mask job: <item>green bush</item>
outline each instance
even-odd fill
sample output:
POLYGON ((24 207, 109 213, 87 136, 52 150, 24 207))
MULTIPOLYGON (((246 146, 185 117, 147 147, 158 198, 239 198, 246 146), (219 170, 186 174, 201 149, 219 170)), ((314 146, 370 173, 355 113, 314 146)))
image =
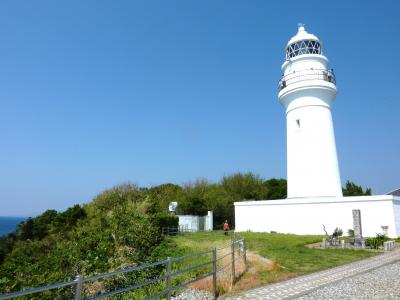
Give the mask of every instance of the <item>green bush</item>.
POLYGON ((152 216, 152 220, 154 225, 160 229, 164 227, 178 227, 179 223, 179 218, 175 215, 173 215, 165 213, 157 213, 152 216))
POLYGON ((336 227, 332 235, 333 238, 337 238, 343 235, 343 231, 342 229, 337 227, 337 229, 336 227))
POLYGON ((377 249, 382 246, 384 242, 390 240, 389 238, 382 234, 377 234, 376 237, 371 238, 367 238, 366 241, 366 246, 368 246, 374 249, 377 249))

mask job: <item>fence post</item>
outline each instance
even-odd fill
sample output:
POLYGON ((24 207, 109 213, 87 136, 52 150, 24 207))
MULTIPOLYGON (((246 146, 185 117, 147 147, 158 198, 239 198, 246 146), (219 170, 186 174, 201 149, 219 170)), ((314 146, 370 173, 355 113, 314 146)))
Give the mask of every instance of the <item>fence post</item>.
POLYGON ((244 238, 243 241, 243 248, 244 260, 245 268, 247 268, 247 264, 246 249, 246 244, 244 238))
POLYGON ((169 300, 171 299, 171 290, 170 292, 171 284, 171 258, 169 257, 167 257, 166 264, 166 288, 167 290, 166 299, 169 300))
POLYGON ((231 245, 232 257, 232 265, 231 269, 232 267, 231 278, 231 286, 233 286, 235 281, 235 252, 234 254, 235 250, 235 241, 232 241, 231 245))
POLYGON ((74 300, 81 300, 82 298, 82 294, 83 280, 83 276, 81 275, 77 275, 75 281, 76 279, 76 284, 75 295, 74 300))
POLYGON ((214 299, 217 299, 217 252, 216 248, 213 248, 212 252, 213 258, 213 293, 214 299))

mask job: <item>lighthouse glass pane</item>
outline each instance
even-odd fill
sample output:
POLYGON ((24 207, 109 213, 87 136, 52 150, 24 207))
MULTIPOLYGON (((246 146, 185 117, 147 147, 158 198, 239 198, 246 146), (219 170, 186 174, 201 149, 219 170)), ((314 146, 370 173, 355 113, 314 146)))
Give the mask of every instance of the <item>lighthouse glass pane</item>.
POLYGON ((300 41, 292 44, 287 47, 286 52, 286 57, 287 59, 303 54, 321 54, 321 48, 320 44, 316 41, 310 41, 306 40, 304 41, 300 41))

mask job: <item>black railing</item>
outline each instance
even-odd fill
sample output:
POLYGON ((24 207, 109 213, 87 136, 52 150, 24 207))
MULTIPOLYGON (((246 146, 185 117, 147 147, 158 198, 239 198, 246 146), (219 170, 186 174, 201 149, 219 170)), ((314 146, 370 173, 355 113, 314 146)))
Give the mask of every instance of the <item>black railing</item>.
POLYGON ((336 81, 335 76, 333 70, 312 69, 308 69, 310 70, 295 71, 292 73, 286 75, 281 78, 278 84, 278 87, 279 91, 292 84, 303 81, 314 80, 321 80, 325 81, 330 82, 336 85, 336 81))

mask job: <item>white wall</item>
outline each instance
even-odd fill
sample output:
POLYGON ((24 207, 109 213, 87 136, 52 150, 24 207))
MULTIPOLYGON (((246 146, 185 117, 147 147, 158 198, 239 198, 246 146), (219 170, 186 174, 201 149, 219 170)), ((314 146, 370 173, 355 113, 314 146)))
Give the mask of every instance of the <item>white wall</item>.
POLYGON ((207 216, 203 217, 205 218, 205 225, 204 230, 207 231, 212 231, 213 229, 213 213, 212 211, 208 211, 208 212, 207 216))
POLYGON ((400 200, 394 201, 393 200, 394 208, 394 216, 396 229, 396 233, 397 232, 399 236, 400 234, 400 200))
POLYGON ((240 231, 268 232, 275 231, 284 233, 305 234, 324 234, 322 225, 324 225, 330 235, 336 227, 342 228, 344 233, 353 228, 352 209, 361 209, 362 232, 364 236, 375 236, 376 233, 382 233, 381 226, 389 226, 388 230, 389 236, 394 237, 400 236, 399 220, 400 208, 400 197, 396 197, 389 195, 382 196, 371 196, 349 197, 339 198, 329 197, 259 201, 247 201, 235 203, 235 230, 240 231), (395 221, 395 203, 396 205, 397 216, 395 221))
POLYGON ((213 212, 208 210, 208 214, 205 216, 183 215, 178 215, 179 220, 179 224, 180 228, 181 226, 186 228, 190 231, 192 231, 196 232, 202 230, 209 231, 213 230, 213 212))
POLYGON ((181 226, 186 228, 190 231, 194 231, 195 232, 199 231, 199 216, 187 215, 178 215, 179 220, 179 224, 180 228, 181 226))

